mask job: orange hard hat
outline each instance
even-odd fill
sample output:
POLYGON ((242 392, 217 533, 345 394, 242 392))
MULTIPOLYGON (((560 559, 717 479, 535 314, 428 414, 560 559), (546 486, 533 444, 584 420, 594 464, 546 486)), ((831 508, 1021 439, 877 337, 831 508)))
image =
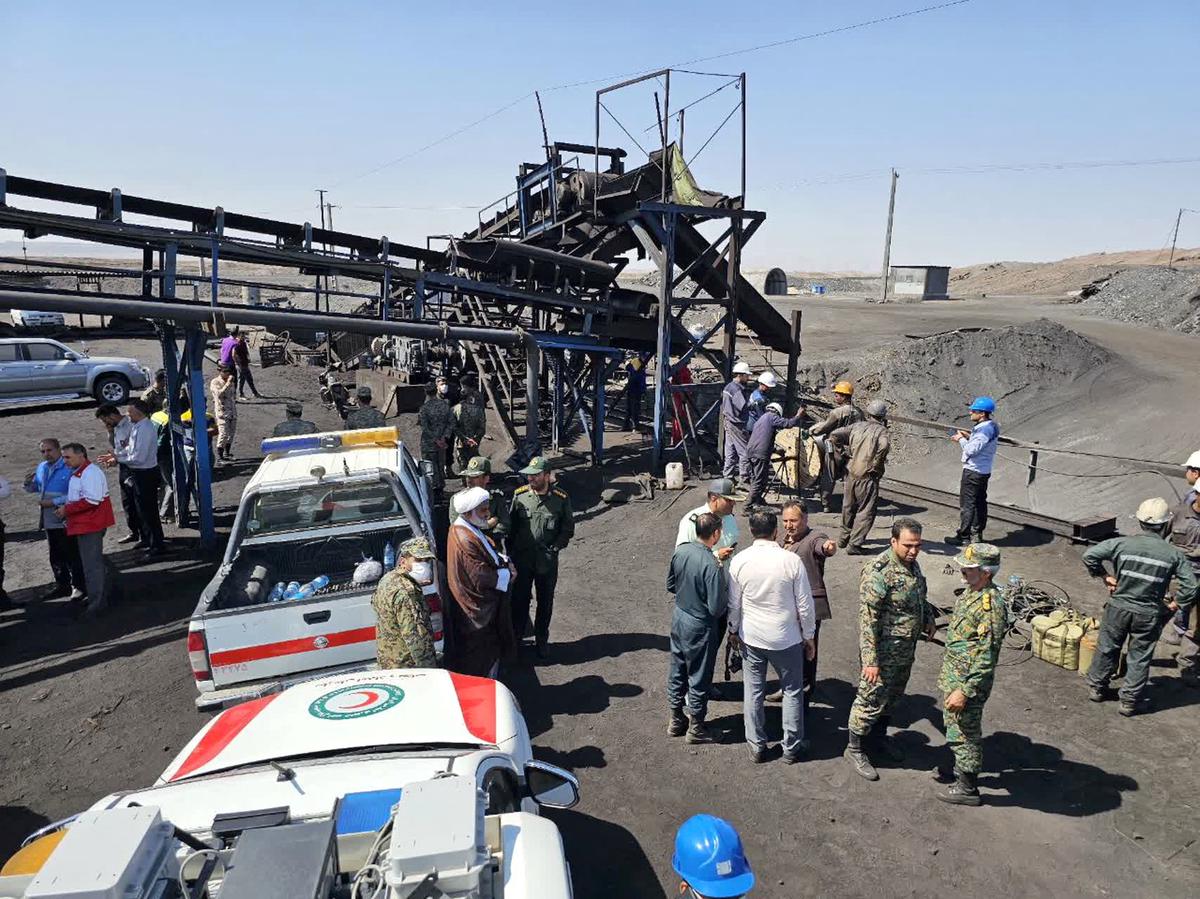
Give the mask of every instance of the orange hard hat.
POLYGON ((833 388, 833 392, 836 393, 848 396, 852 396, 854 392, 854 388, 851 382, 843 380, 836 383, 833 388))

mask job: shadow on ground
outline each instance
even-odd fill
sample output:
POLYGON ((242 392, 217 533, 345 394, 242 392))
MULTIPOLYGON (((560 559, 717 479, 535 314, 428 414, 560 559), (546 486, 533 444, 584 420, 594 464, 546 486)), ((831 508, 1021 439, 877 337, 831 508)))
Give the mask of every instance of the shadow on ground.
MULTIPOLYGON (((570 864, 575 898, 580 899, 609 899, 616 896, 643 899, 666 899, 654 866, 633 834, 621 826, 571 810, 548 810, 545 814, 559 827, 570 864)), ((669 859, 662 862, 669 865, 669 859)))

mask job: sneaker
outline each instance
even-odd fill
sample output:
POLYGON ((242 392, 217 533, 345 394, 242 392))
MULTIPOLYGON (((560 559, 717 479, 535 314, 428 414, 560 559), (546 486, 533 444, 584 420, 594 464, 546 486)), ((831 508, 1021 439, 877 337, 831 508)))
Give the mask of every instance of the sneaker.
POLYGON ((670 711, 670 717, 667 729, 668 736, 675 737, 683 736, 687 731, 689 723, 686 716, 681 708, 672 708, 670 711))
POLYGON ((117 544, 131 544, 140 542, 140 536, 132 533, 127 533, 117 540, 117 544))
POLYGON ((1139 710, 1137 704, 1130 702, 1122 701, 1119 706, 1118 713, 1124 717, 1132 717, 1138 714, 1139 710))
POLYGON ((768 761, 768 752, 766 747, 754 747, 753 744, 750 748, 750 757, 753 763, 757 764, 761 764, 768 761))
POLYGON ((1100 703, 1105 701, 1107 697, 1104 689, 1099 687, 1089 686, 1088 689, 1088 699, 1092 702, 1100 703))
POLYGON ((711 744, 717 742, 717 737, 703 718, 691 718, 689 726, 686 733, 685 739, 687 743, 695 745, 711 744))

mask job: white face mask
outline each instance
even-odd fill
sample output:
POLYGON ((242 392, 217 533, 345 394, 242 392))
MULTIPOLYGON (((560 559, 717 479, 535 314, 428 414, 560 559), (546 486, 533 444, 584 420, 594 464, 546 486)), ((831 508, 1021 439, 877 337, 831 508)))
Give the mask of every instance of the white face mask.
POLYGON ((433 578, 432 563, 429 561, 414 561, 409 571, 410 576, 419 583, 424 584, 432 583, 433 578))

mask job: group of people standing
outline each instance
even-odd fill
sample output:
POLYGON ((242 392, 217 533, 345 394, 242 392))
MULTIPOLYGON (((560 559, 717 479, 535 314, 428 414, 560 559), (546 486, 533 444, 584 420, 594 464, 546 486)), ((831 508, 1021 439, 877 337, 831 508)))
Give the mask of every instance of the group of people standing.
MULTIPOLYGON (((804 760, 809 750, 804 723, 816 678, 820 624, 833 616, 824 577, 825 561, 839 551, 835 540, 809 524, 807 511, 799 500, 784 504, 781 520, 773 511, 758 509, 749 514, 751 544, 737 553, 738 527, 732 513, 736 499, 729 478, 710 483, 706 504, 684 515, 667 575, 667 590, 673 594, 667 691, 669 710, 667 733, 701 745, 719 739, 705 720, 719 646, 724 638, 742 657, 744 726, 751 760, 761 764, 770 758, 764 722, 764 703, 773 698, 783 701, 781 758, 790 765, 804 760), (774 698, 766 695, 767 667, 776 671, 782 688, 774 698)), ((867 752, 877 751, 894 760, 903 755, 888 735, 891 708, 906 689, 920 636, 932 637, 939 611, 927 602, 927 585, 917 561, 922 542, 922 527, 915 519, 901 518, 894 523, 889 547, 864 565, 859 592, 860 679, 849 715, 846 757, 856 772, 871 781, 879 778, 867 752)), ((1004 598, 991 582, 1001 563, 998 548, 976 542, 954 559, 967 583, 947 626, 946 652, 939 681, 944 703, 947 740, 955 756, 950 788, 937 797, 953 804, 979 804, 974 777, 979 772, 982 710, 990 692, 995 665, 1007 624, 1004 598)))

